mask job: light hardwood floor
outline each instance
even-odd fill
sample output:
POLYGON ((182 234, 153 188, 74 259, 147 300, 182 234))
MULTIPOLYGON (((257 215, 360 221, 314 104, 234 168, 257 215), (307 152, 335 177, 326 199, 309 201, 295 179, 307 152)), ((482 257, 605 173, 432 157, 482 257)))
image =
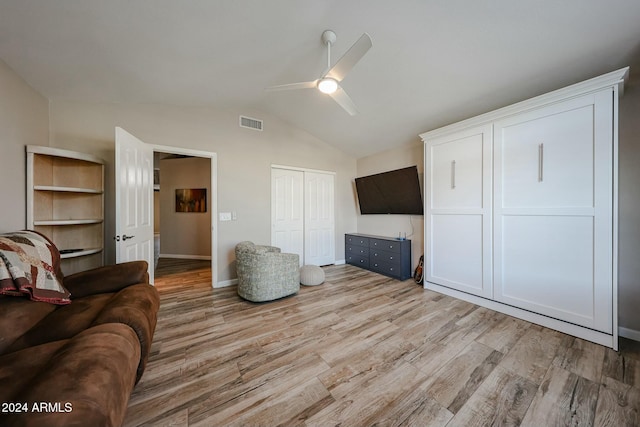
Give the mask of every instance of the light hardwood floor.
POLYGON ((178 263, 163 270, 156 283, 162 297, 159 318, 147 370, 131 396, 125 426, 371 426, 591 426, 640 426, 640 345, 622 338, 620 352, 423 289, 411 281, 400 282, 349 265, 325 267, 327 281, 318 287, 302 287, 298 295, 273 302, 256 304, 238 298, 234 287, 211 290, 209 265, 196 265, 194 271, 178 263))

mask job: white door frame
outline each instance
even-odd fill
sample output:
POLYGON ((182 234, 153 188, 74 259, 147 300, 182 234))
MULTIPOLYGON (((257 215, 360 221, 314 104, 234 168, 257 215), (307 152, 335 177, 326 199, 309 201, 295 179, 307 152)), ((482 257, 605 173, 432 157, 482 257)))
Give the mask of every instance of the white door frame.
POLYGON ((153 144, 149 144, 154 152, 161 152, 165 153, 191 156, 210 159, 211 179, 210 187, 211 191, 211 254, 212 288, 216 288, 218 284, 217 273, 218 275, 218 263, 217 248, 218 236, 216 222, 218 216, 217 189, 217 153, 191 149, 153 144))

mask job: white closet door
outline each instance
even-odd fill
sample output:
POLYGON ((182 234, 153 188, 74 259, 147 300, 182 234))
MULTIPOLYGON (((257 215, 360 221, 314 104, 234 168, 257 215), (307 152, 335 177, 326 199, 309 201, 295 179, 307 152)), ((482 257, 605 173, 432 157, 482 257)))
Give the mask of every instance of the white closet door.
POLYGON ((611 89, 584 96, 504 119, 495 123, 494 227, 495 233, 494 262, 495 300, 608 333, 612 333, 612 237, 613 233, 612 206, 613 167, 612 94, 611 89))
POLYGON ((279 247, 282 252, 299 254, 301 266, 304 259, 304 175, 302 171, 272 168, 272 234, 271 239, 272 245, 279 247))
POLYGON ((425 264, 427 281, 488 298, 492 297, 491 216, 491 166, 492 130, 491 126, 481 126, 426 141, 426 164, 427 176, 425 204, 426 208, 425 264))
POLYGON ((335 263, 335 232, 334 209, 334 175, 332 174, 310 172, 304 171, 305 191, 305 264, 318 265, 328 265, 335 263))

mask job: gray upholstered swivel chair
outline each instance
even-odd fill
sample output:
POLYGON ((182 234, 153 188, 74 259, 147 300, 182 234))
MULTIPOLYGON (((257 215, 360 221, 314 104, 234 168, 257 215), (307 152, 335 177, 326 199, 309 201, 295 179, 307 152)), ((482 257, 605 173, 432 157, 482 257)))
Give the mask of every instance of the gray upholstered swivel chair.
POLYGON ((237 244, 235 250, 238 281, 237 291, 239 296, 250 301, 257 302, 270 301, 297 293, 300 288, 299 259, 298 254, 281 253, 279 248, 270 246, 257 245, 248 241, 237 244))

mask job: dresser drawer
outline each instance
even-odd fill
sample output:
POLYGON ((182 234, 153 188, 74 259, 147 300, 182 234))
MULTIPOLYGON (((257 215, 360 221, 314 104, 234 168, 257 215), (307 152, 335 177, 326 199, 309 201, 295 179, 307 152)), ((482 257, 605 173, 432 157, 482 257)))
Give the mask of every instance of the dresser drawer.
POLYGON ((349 264, 365 268, 369 268, 369 258, 358 255, 351 255, 347 254, 346 257, 346 262, 349 264))
POLYGON ((369 244, 369 246, 372 250, 375 249, 398 253, 400 253, 401 241, 387 240, 371 238, 369 244))
POLYGON ((394 277, 400 277, 402 272, 401 271, 400 263, 398 262, 394 263, 390 262, 377 261, 371 260, 369 268, 373 271, 377 272, 394 277))
POLYGON ((370 256, 371 262, 383 262, 395 264, 400 264, 400 256, 399 252, 392 252, 384 250, 372 249, 370 251, 370 256))
POLYGON ((349 245, 360 246, 369 247, 371 238, 366 237, 349 235, 345 235, 345 244, 349 245))
POLYGON ((348 244, 345 247, 345 255, 350 255, 366 257, 369 255, 369 248, 367 247, 348 244))

